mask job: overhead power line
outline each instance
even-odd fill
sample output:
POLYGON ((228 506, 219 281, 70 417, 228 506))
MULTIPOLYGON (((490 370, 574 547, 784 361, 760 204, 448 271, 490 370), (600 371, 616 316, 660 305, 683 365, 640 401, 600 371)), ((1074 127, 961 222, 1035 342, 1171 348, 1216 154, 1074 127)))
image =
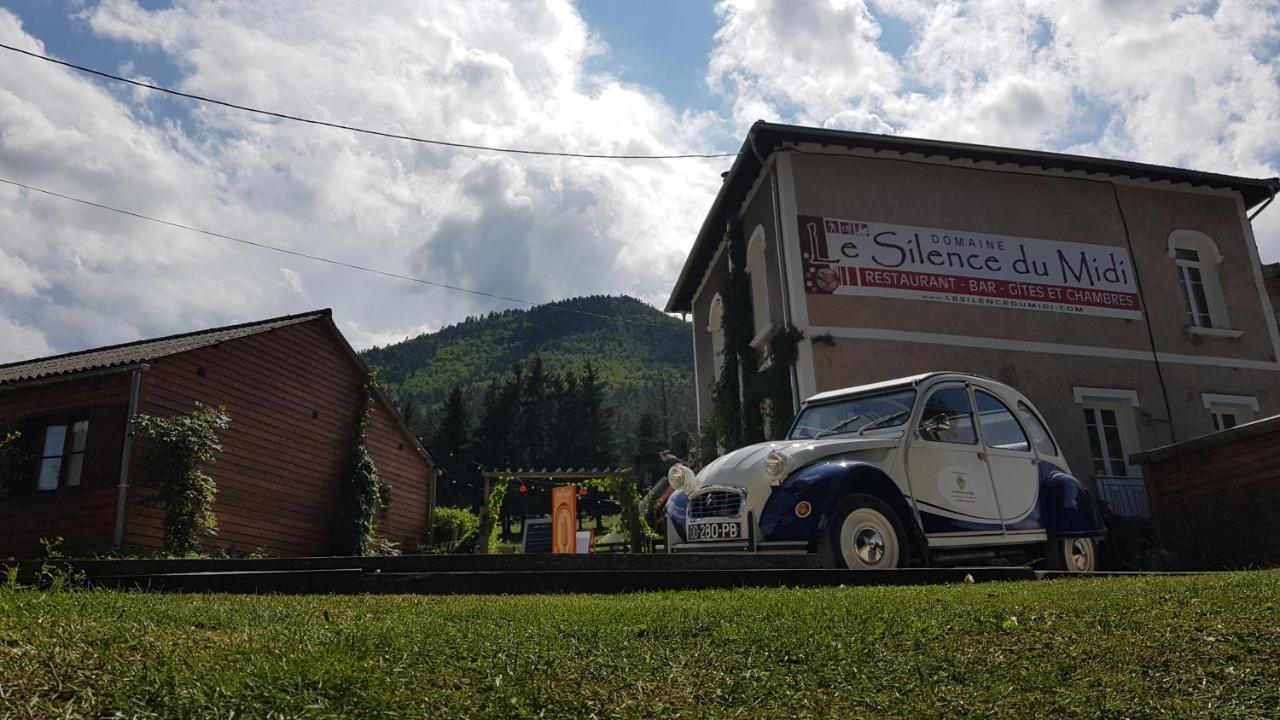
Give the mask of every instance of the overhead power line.
POLYGON ((481 145, 426 138, 370 129, 298 116, 275 111, 261 109, 184 92, 137 80, 127 78, 8 45, 0 42, 0 48, 103 78, 163 93, 261 115, 381 137, 447 147, 502 153, 541 156, 598 159, 644 160, 697 159, 736 157, 739 153, 634 154, 580 153, 576 152, 539 150, 481 145))
POLYGON ((84 199, 0 177, 0 183, 147 221, 283 254, 354 270, 439 288, 536 307, 541 306, 550 310, 633 324, 657 327, 670 327, 660 323, 557 306, 544 302, 537 302, 448 284, 365 266, 240 238, 176 222, 156 218, 145 214, 84 199))

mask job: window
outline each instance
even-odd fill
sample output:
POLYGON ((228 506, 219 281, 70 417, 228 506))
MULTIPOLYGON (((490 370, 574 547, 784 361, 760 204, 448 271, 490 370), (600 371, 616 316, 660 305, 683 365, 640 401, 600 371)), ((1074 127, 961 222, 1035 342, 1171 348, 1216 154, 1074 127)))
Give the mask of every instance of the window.
POLYGON ((1224 411, 1212 413, 1213 424, 1216 431, 1219 431, 1233 428, 1237 426, 1239 422, 1234 412, 1224 411))
POLYGON ((982 390, 975 390, 975 401, 984 442, 988 448, 1020 452, 1030 452, 1030 443, 1012 412, 998 399, 982 390))
POLYGON ((1055 444, 1044 425, 1031 409, 1024 403, 1018 402, 1018 413, 1031 437, 1032 442, 1037 452, 1046 456, 1057 456, 1057 449, 1055 444))
POLYGON ((917 395, 913 389, 901 389, 884 393, 846 398, 805 408, 799 416, 790 435, 790 439, 805 439, 831 435, 846 434, 900 426, 908 421, 917 395))
POLYGON ((1198 251, 1186 249, 1175 249, 1175 261, 1177 274, 1183 298, 1187 325, 1195 327, 1212 327, 1213 325, 1205 290, 1199 255, 1198 251))
POLYGON ((80 484, 89 421, 83 420, 68 424, 49 425, 45 428, 36 490, 43 491, 52 491, 64 487, 74 487, 80 484))
POLYGON ((963 444, 976 444, 977 439, 967 392, 963 386, 949 386, 934 391, 925 402, 918 430, 920 437, 928 441, 963 444))
POLYGON ((1141 467, 1128 464, 1129 455, 1144 449, 1137 429, 1136 412, 1141 406, 1137 392, 1130 389, 1082 387, 1073 387, 1074 401, 1081 405, 1089 444, 1091 463, 1094 476, 1113 478, 1141 478, 1141 467))
POLYGON ((719 378, 724 359, 723 355, 724 351, 725 341, 723 326, 723 302, 720 295, 716 294, 712 300, 708 316, 708 324, 707 329, 711 336, 711 340, 715 373, 715 377, 719 378))
POLYGON ((1176 280, 1183 310, 1184 324, 1194 333, 1232 336, 1240 334, 1230 330, 1225 301, 1217 269, 1223 258, 1212 238, 1202 233, 1189 230, 1175 230, 1169 237, 1168 255, 1173 261, 1176 280))
POLYGON ((1240 424, 1251 422, 1258 410, 1258 402, 1255 397, 1202 393, 1202 403, 1209 412, 1213 430, 1217 431, 1228 430, 1240 424))
POLYGON ((766 245, 767 237, 763 226, 757 226, 750 239, 747 250, 746 269, 750 280, 754 323, 756 332, 751 344, 756 348, 766 341, 772 328, 769 301, 766 256, 766 245))
POLYGON ((1127 458, 1121 438, 1119 422, 1116 411, 1108 408, 1086 407, 1083 409, 1089 440, 1094 475, 1122 477, 1128 473, 1127 458))

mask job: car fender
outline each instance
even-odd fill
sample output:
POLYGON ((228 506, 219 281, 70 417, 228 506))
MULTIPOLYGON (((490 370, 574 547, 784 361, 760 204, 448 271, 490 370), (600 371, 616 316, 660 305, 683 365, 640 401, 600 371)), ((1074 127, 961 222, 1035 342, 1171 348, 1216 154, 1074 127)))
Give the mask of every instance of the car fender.
POLYGON ((686 490, 680 489, 671 493, 665 504, 665 511, 668 527, 674 530, 682 542, 687 542, 686 527, 686 515, 689 498, 686 490))
POLYGON ((829 514, 844 496, 855 492, 864 492, 881 498, 897 512, 902 523, 915 538, 920 536, 908 501, 894 481, 878 466, 867 462, 843 460, 830 460, 812 464, 796 471, 772 491, 764 506, 759 522, 761 540, 767 542, 790 541, 816 541, 819 532, 829 520, 829 514), (803 517, 796 515, 796 506, 803 501, 810 503, 810 512, 803 517))
POLYGON ((1041 462, 1039 476, 1040 482, 1039 519, 1050 539, 1092 536, 1099 537, 1107 534, 1098 507, 1086 486, 1078 479, 1051 463, 1041 462))

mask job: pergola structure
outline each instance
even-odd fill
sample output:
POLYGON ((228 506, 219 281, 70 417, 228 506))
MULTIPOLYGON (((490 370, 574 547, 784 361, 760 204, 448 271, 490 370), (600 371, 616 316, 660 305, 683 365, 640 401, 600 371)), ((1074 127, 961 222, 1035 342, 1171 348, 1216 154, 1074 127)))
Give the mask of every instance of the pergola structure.
POLYGON ((552 469, 519 468, 515 469, 487 470, 483 471, 483 500, 480 512, 480 536, 477 543, 477 551, 482 554, 488 554, 488 537, 491 519, 489 510, 492 487, 495 480, 529 482, 533 481, 553 483, 589 480, 601 480, 620 479, 630 476, 632 468, 560 468, 552 469))

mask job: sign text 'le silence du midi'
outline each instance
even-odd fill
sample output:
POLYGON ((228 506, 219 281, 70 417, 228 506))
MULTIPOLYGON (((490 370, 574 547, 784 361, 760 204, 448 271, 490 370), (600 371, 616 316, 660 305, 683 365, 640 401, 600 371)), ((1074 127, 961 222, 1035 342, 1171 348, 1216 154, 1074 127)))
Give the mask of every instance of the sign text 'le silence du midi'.
POLYGON ((1141 305, 1128 252, 1117 247, 807 216, 798 216, 806 292, 817 294, 871 295, 1135 319, 1141 319, 1141 305))

